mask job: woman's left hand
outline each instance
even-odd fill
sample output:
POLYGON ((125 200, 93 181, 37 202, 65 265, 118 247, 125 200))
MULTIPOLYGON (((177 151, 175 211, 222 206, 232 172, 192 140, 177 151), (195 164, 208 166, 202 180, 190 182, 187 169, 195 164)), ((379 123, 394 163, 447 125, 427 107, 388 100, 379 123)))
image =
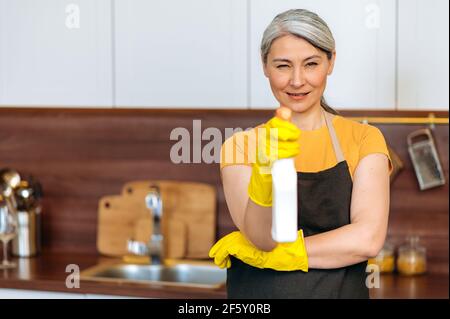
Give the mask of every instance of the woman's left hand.
POLYGON ((218 241, 210 250, 209 255, 220 268, 229 268, 231 265, 230 255, 235 257, 252 266, 259 268, 268 268, 280 271, 291 271, 300 270, 306 272, 308 271, 308 259, 304 242, 303 232, 299 229, 297 241, 290 243, 279 243, 272 251, 266 252, 258 249, 249 241, 245 237, 240 231, 236 231, 229 234, 218 241))

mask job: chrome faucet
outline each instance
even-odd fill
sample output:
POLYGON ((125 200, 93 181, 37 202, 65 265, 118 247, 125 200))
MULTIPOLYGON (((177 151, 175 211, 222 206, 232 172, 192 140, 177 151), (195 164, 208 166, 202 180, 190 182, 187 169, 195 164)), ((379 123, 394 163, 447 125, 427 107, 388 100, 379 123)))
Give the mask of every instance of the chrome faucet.
POLYGON ((150 209, 153 214, 153 233, 148 243, 141 242, 132 240, 128 240, 128 251, 134 254, 139 255, 150 255, 152 264, 159 264, 163 263, 163 237, 161 224, 163 211, 162 201, 161 194, 159 186, 155 185, 151 185, 148 193, 145 198, 146 206, 150 209))

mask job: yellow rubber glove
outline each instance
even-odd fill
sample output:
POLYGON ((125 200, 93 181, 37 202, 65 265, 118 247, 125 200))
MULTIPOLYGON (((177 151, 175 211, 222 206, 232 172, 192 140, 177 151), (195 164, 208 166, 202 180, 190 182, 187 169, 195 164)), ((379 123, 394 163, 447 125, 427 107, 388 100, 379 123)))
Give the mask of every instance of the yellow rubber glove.
POLYGON ((295 125, 288 121, 275 116, 271 119, 261 128, 257 128, 257 139, 256 160, 252 167, 252 173, 248 188, 248 194, 251 200, 261 206, 269 207, 272 206, 272 181, 271 168, 274 161, 280 159, 294 157, 299 153, 299 146, 298 139, 300 135, 300 131, 295 125), (270 129, 276 129, 275 131, 270 129))
POLYGON ((210 250, 209 256, 214 259, 214 263, 221 268, 229 268, 231 265, 230 255, 234 256, 245 263, 258 268, 268 268, 280 271, 293 271, 297 270, 308 271, 308 259, 304 242, 303 232, 299 229, 297 241, 290 243, 279 243, 272 251, 268 252, 262 251, 258 249, 249 241, 245 237, 240 231, 235 231, 220 239, 210 250))

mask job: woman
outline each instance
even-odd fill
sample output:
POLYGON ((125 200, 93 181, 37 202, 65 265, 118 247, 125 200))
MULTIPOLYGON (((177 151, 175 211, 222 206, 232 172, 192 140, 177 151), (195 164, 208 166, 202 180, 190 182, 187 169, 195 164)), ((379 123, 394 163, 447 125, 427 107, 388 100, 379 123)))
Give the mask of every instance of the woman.
POLYGON ((298 184, 298 223, 299 235, 296 242, 289 244, 278 244, 271 238, 271 175, 262 173, 260 169, 270 167, 271 161, 262 161, 255 153, 270 157, 268 144, 250 143, 255 129, 238 133, 226 140, 222 148, 221 172, 226 200, 233 220, 239 230, 222 238, 211 250, 210 255, 220 267, 227 267, 227 286, 229 298, 369 298, 368 288, 365 283, 367 259, 376 255, 382 247, 386 236, 389 206, 389 175, 392 168, 384 138, 377 128, 345 119, 327 105, 323 97, 327 78, 332 72, 336 56, 334 39, 326 23, 314 13, 299 9, 287 11, 276 16, 264 33, 261 45, 261 54, 265 75, 268 79, 273 93, 281 106, 289 108, 292 112, 292 123, 274 118, 257 128, 269 129, 278 128, 278 158, 295 156, 298 184), (223 152, 231 147, 241 153, 243 160, 226 161, 223 152), (254 150, 250 145, 258 145, 254 150), (249 139, 236 138, 244 136, 249 139))

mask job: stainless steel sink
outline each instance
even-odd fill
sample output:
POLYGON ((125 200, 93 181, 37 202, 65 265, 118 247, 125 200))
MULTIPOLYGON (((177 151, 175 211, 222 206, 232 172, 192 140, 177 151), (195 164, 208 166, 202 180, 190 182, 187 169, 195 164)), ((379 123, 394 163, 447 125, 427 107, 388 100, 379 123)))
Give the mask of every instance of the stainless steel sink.
POLYGON ((225 286, 226 278, 226 270, 213 266, 206 265, 178 264, 168 266, 160 265, 144 265, 119 263, 121 264, 103 265, 95 266, 87 269, 80 274, 81 280, 98 281, 106 281, 120 283, 153 284, 167 286, 193 287, 213 289, 218 289, 225 286))

